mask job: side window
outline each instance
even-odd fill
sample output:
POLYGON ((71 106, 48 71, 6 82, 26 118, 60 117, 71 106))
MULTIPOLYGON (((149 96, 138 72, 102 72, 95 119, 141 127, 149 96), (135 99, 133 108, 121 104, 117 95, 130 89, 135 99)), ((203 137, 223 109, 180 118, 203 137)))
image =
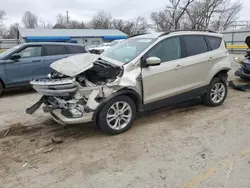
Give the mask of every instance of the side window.
POLYGON ((16 53, 22 57, 20 58, 27 58, 36 57, 40 57, 41 55, 41 46, 31 46, 33 47, 28 47, 24 49, 18 53, 16 53))
POLYGON ((64 46, 58 45, 48 45, 46 46, 45 47, 45 55, 47 56, 60 55, 67 54, 67 51, 64 46))
POLYGON ((218 49, 219 48, 221 44, 222 38, 218 37, 209 36, 205 36, 205 37, 207 40, 212 50, 218 49))
POLYGON ((204 37, 202 36, 195 35, 191 35, 189 36, 184 36, 184 40, 186 45, 186 48, 187 56, 191 56, 200 54, 208 51, 208 47, 204 37))
POLYGON ((73 46, 67 45, 69 46, 65 46, 69 52, 70 53, 72 54, 77 53, 86 53, 86 51, 84 47, 80 46, 75 46, 71 45, 73 46))
POLYGON ((147 55, 149 57, 156 57, 160 58, 162 62, 165 62, 181 58, 181 45, 180 38, 178 37, 171 37, 173 38, 169 38, 162 41, 157 44, 151 49, 147 55))

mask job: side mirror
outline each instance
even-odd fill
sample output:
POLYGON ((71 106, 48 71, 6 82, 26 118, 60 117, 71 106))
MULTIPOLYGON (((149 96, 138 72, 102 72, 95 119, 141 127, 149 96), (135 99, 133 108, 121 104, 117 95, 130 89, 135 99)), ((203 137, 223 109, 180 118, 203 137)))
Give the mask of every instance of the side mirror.
POLYGON ((10 59, 13 60, 17 60, 21 58, 21 56, 17 54, 13 54, 10 59))
POLYGON ((157 57, 150 57, 146 59, 146 65, 151 66, 156 66, 161 64, 161 59, 157 57))

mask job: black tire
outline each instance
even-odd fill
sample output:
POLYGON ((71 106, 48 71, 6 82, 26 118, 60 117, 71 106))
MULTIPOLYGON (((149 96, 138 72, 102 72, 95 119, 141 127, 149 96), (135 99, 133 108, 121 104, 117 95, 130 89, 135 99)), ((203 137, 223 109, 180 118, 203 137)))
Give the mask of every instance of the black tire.
POLYGON ((3 91, 3 84, 1 82, 0 80, 0 97, 3 91))
MULTIPOLYGON (((98 124, 101 129, 106 133, 113 134, 113 135, 122 133, 130 129, 136 117, 136 107, 132 99, 126 96, 121 95, 121 96, 114 97, 114 98, 110 100, 103 106, 98 115, 98 124), (131 117, 127 124, 126 125, 126 126, 118 130, 114 129, 110 126, 109 125, 107 119, 108 112, 109 112, 111 107, 117 103, 117 102, 121 102, 121 103, 125 102, 128 106, 130 106, 131 113, 131 117)), ((120 119, 119 122, 121 121, 120 119)), ((116 120, 115 118, 114 120, 116 120)))
POLYGON ((214 77, 210 83, 208 87, 207 92, 203 97, 202 95, 202 99, 205 105, 213 107, 221 105, 225 100, 227 96, 228 90, 226 82, 221 79, 217 77, 214 77), (222 98, 219 102, 215 102, 212 100, 212 96, 211 94, 212 90, 216 84, 222 84, 224 86, 225 92, 224 96, 222 98))

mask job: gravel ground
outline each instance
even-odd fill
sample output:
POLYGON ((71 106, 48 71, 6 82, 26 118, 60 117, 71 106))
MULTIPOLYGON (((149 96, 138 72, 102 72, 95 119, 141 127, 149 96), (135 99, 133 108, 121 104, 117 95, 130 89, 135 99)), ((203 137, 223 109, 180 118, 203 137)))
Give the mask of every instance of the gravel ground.
MULTIPOLYGON (((0 186, 5 188, 34 187, 58 188, 67 187, 101 187, 127 187, 131 188, 146 187, 171 187, 180 187, 184 188, 199 187, 211 187, 250 188, 250 182, 250 110, 250 96, 248 92, 241 92, 230 89, 228 98, 222 106, 215 108, 206 107, 200 104, 197 99, 174 107, 168 107, 149 113, 145 116, 138 118, 132 128, 126 133, 116 136, 107 136, 91 124, 70 126, 65 128, 55 123, 48 115, 44 114, 40 110, 31 116, 25 114, 25 109, 38 100, 40 96, 32 91, 16 91, 6 92, 0 99, 0 186), (56 144, 51 141, 52 137, 62 138, 64 143, 56 144), (7 132, 7 136, 3 138, 7 132)), ((231 72, 230 79, 235 79, 231 72)), ((238 66, 234 64, 234 69, 238 66)))

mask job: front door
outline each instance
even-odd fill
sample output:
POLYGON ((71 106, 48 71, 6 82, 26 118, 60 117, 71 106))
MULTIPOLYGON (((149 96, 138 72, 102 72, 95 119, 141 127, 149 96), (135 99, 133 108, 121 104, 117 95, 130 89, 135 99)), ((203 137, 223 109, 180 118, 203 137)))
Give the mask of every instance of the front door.
POLYGON ((142 72, 143 92, 144 104, 148 104, 157 101, 159 101, 168 97, 173 96, 182 92, 182 78, 181 73, 182 59, 181 41, 179 37, 171 37, 161 41, 152 48, 145 56, 146 58, 151 57, 157 57, 161 59, 161 64, 158 66, 151 66, 142 68, 142 72))
POLYGON ((21 56, 21 58, 17 60, 9 60, 5 65, 6 74, 7 80, 7 84, 13 85, 14 84, 22 84, 27 83, 31 80, 35 78, 39 78, 43 77, 44 73, 44 63, 41 56, 42 52, 41 50, 41 46, 30 46, 23 49, 16 53, 14 53, 21 56))

